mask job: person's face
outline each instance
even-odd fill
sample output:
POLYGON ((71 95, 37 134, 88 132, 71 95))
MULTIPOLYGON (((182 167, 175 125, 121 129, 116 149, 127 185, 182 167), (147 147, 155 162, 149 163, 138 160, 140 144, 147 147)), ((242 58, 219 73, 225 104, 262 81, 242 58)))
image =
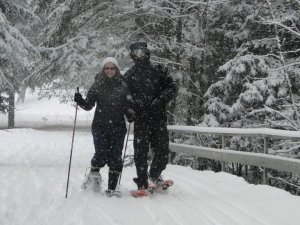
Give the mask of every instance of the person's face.
POLYGON ((112 78, 114 75, 115 77, 116 71, 116 67, 113 63, 109 62, 105 64, 103 70, 104 68, 104 72, 107 77, 112 78))
POLYGON ((146 56, 146 54, 145 49, 142 49, 138 48, 140 49, 135 49, 134 52, 133 52, 137 59, 143 60, 146 56))

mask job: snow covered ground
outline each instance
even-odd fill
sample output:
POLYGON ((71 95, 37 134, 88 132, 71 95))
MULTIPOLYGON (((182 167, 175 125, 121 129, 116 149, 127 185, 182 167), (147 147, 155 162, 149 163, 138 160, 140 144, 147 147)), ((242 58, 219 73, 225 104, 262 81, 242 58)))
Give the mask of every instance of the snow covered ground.
MULTIPOLYGON (((23 109, 17 111, 16 117, 17 125, 27 124, 26 128, 22 128, 7 130, 0 130, 0 225, 111 225, 146 225, 150 224, 163 225, 300 225, 300 197, 294 196, 282 190, 263 185, 252 185, 247 183, 241 178, 225 173, 216 173, 209 171, 195 171, 190 168, 168 165, 163 177, 175 179, 175 183, 168 193, 156 194, 150 197, 139 199, 135 199, 129 195, 129 191, 136 188, 132 180, 135 175, 135 167, 128 167, 124 169, 120 189, 123 194, 122 198, 108 197, 102 194, 82 191, 80 186, 94 150, 91 135, 89 128, 76 131, 68 199, 65 198, 69 156, 70 152, 72 133, 72 127, 61 129, 61 125, 71 125, 74 117, 74 108, 69 105, 59 105, 56 99, 37 101, 35 95, 28 97, 25 103, 16 106, 23 109), (53 129, 30 129, 30 125, 41 128, 51 125, 53 129)), ((87 113, 80 110, 79 115, 79 124, 89 126, 92 116, 92 112, 87 113)), ((103 192, 107 186, 107 178, 108 168, 101 169, 103 180, 103 192)), ((128 147, 128 153, 133 154, 131 135, 128 147)), ((1 123, 4 123, 1 116, 1 123)))
MULTIPOLYGON (((16 103, 15 118, 15 127, 41 128, 54 129, 58 127, 61 129, 65 129, 65 127, 73 126, 74 121, 75 109, 74 104, 71 102, 67 104, 61 104, 57 98, 45 99, 39 100, 39 99, 36 93, 32 93, 28 89, 26 96, 25 103, 16 103)), ((94 109, 88 112, 78 108, 77 123, 77 127, 89 127, 93 118, 94 109)), ((7 127, 7 116, 0 114, 0 128, 7 127)))

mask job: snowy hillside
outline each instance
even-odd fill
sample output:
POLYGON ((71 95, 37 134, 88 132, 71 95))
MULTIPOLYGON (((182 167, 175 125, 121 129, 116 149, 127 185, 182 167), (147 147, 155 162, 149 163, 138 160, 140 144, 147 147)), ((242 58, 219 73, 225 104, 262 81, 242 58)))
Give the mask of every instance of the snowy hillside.
MULTIPOLYGON (((120 190, 123 194, 122 198, 111 197, 101 194, 82 191, 80 186, 94 150, 90 131, 81 129, 76 132, 71 173, 68 199, 65 199, 65 193, 72 134, 72 127, 58 130, 54 129, 57 125, 72 124, 74 113, 74 108, 66 105, 62 106, 54 99, 37 101, 35 96, 30 96, 25 103, 17 106, 21 109, 17 113, 17 124, 24 124, 28 121, 36 127, 44 127, 50 124, 54 128, 38 130, 26 128, 7 130, 0 130, 0 225, 128 225, 197 225, 300 225, 300 198, 282 190, 263 185, 252 185, 247 183, 241 178, 225 173, 216 173, 209 171, 195 171, 190 168, 168 165, 163 177, 175 179, 175 183, 168 193, 157 194, 141 199, 135 199, 129 195, 129 191, 136 188, 132 180, 135 175, 135 167, 128 167, 124 169, 120 190)), ((79 115, 79 123, 86 124, 90 123, 93 114, 81 111, 79 115)), ((108 170, 105 166, 101 171, 103 178, 103 192, 107 186, 107 176, 108 170)), ((132 135, 130 139, 128 153, 132 155, 132 135)))

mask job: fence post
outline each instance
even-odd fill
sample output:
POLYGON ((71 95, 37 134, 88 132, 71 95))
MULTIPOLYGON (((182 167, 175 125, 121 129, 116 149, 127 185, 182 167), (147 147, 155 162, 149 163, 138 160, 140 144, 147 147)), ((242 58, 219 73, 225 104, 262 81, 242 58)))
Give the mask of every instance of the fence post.
MULTIPOLYGON (((175 153, 170 151, 168 159, 168 163, 173 164, 173 161, 175 153)), ((169 136, 170 142, 174 143, 174 132, 170 131, 169 132, 169 136)))
MULTIPOLYGON (((266 137, 264 137, 264 154, 268 154, 268 138, 266 137)), ((267 184, 267 179, 268 181, 267 174, 267 169, 265 168, 263 168, 263 184, 267 184)))
MULTIPOLYGON (((222 135, 222 149, 225 149, 225 137, 226 136, 222 135)), ((221 163, 221 168, 224 173, 225 167, 225 163, 223 160, 221 163)))

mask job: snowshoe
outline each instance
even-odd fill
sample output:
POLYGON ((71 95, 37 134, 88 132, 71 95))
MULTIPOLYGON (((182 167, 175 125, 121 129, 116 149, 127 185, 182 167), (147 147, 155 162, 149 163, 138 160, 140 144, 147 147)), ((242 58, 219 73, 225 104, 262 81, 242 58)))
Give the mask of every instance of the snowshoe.
POLYGON ((145 197, 151 195, 151 190, 145 189, 139 189, 137 190, 132 190, 130 193, 133 197, 138 198, 145 197))
POLYGON ((164 179, 160 176, 156 179, 152 179, 150 176, 149 180, 150 180, 149 184, 149 188, 151 188, 152 192, 159 192, 167 190, 168 188, 174 184, 174 181, 169 179, 170 180, 162 180, 164 179))
POLYGON ((148 196, 152 193, 152 189, 150 187, 149 189, 148 181, 146 180, 140 179, 136 177, 137 178, 133 178, 133 181, 137 184, 138 188, 139 189, 130 191, 130 194, 134 197, 138 198, 148 196))
POLYGON ((113 197, 114 196, 119 198, 122 197, 122 193, 118 190, 112 190, 108 189, 107 191, 106 189, 106 195, 109 197, 113 197))
POLYGON ((98 172, 90 172, 85 178, 81 186, 82 189, 87 190, 91 190, 96 192, 100 192, 101 191, 102 177, 100 173, 98 172))

